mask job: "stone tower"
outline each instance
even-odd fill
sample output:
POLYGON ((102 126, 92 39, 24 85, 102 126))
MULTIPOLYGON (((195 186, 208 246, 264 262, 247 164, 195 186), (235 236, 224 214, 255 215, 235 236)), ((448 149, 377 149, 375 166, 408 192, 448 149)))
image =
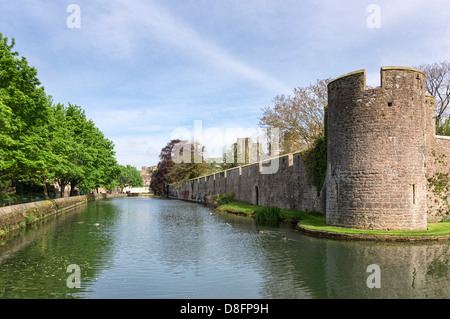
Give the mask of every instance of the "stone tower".
POLYGON ((366 87, 366 77, 365 70, 356 71, 337 78, 328 84, 328 152, 326 186, 326 217, 328 225, 366 229, 385 230, 423 230, 427 228, 427 189, 426 170, 427 140, 433 127, 433 109, 426 104, 428 97, 425 93, 425 76, 421 71, 403 67, 382 67, 381 72, 381 87, 366 87))

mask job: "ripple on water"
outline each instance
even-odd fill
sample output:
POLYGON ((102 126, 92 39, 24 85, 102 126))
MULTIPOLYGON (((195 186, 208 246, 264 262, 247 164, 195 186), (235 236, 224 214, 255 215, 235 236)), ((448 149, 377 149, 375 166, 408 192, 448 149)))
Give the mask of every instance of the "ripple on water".
POLYGON ((411 297, 445 298, 450 295, 449 284, 449 245, 377 245, 366 243, 347 243, 303 236, 287 225, 272 226, 256 225, 252 219, 226 214, 216 213, 201 205, 179 201, 154 199, 129 199, 125 198, 92 202, 85 207, 28 230, 0 246, 0 298, 274 298, 356 298, 411 297), (382 289, 376 290, 367 288, 367 266, 376 263, 382 270, 382 289), (69 275, 65 269, 71 264, 80 265, 83 288, 75 291, 67 287, 66 280, 69 275))

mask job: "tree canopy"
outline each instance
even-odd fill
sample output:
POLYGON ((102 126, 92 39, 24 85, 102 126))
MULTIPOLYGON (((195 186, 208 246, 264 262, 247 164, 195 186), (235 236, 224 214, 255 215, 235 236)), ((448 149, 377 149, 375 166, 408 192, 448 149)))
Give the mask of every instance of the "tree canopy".
MULTIPOLYGON (((19 53, 13 50, 15 43, 14 39, 9 40, 0 33, 0 193, 10 187, 22 183, 44 187, 42 192, 47 193, 47 185, 53 182, 58 182, 62 189, 70 183, 72 195, 76 187, 85 191, 101 187, 111 189, 121 184, 119 178, 123 168, 118 164, 115 157, 114 144, 96 126, 94 122, 86 117, 85 112, 81 107, 70 103, 66 106, 60 103, 55 104, 51 96, 47 95, 37 76, 37 70, 29 65, 25 57, 19 57, 19 53)), ((140 185, 137 181, 132 184, 140 185)))
POLYGON ((202 147, 196 143, 192 144, 187 141, 183 141, 178 139, 173 139, 161 150, 160 157, 160 162, 158 163, 157 170, 153 173, 150 186, 156 195, 166 195, 166 186, 173 183, 180 183, 184 181, 204 175, 211 172, 211 166, 202 158, 201 153, 202 147), (200 163, 196 163, 196 158, 200 158, 202 159, 200 163))
POLYGON ((324 109, 327 104, 327 83, 331 80, 327 79, 322 79, 306 87, 299 87, 294 89, 293 95, 278 95, 273 100, 274 106, 263 108, 263 114, 260 118, 259 125, 264 128, 278 128, 281 135, 280 148, 280 154, 292 153, 310 148, 318 136, 323 133, 324 109))
POLYGON ((118 180, 119 187, 123 188, 128 187, 142 187, 143 185, 143 181, 142 177, 139 172, 135 167, 129 165, 123 166, 125 165, 119 165, 119 172, 117 182, 118 180))

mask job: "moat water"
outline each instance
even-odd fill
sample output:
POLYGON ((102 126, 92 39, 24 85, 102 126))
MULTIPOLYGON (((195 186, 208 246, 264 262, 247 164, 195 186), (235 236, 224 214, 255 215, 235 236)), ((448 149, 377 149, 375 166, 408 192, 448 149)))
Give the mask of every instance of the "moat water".
POLYGON ((164 298, 172 299, 263 298, 448 298, 450 294, 450 244, 416 245, 393 245, 362 242, 343 242, 304 236, 289 225, 282 223, 276 226, 257 225, 253 219, 227 214, 219 214, 201 205, 181 201, 152 198, 117 198, 91 202, 84 206, 57 216, 14 235, 0 243, 0 298, 100 298, 104 299, 123 298, 145 299, 164 298))

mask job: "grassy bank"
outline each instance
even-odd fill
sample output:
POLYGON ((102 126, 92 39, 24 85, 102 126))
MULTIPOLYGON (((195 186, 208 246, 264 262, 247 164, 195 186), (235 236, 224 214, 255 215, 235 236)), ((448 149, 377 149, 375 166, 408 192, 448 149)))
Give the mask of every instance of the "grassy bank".
MULTIPOLYGON (((279 212, 280 220, 295 222, 300 226, 311 231, 315 231, 354 235, 396 236, 450 236, 450 222, 430 223, 428 225, 428 230, 424 231, 387 231, 365 230, 330 226, 326 225, 326 220, 325 215, 315 212, 303 212, 281 209, 279 212)), ((220 206, 217 209, 221 211, 232 213, 245 215, 251 217, 255 217, 255 211, 260 207, 247 203, 234 201, 220 206)))
MULTIPOLYGON (((216 208, 220 211, 237 214, 244 215, 250 217, 255 217, 255 213, 258 209, 265 208, 261 206, 257 206, 244 202, 234 201, 219 206, 216 208)), ((279 209, 279 216, 281 221, 298 222, 303 220, 319 218, 323 216, 321 213, 313 212, 302 212, 293 210, 279 209)))
POLYGON ((367 230, 330 226, 326 225, 325 215, 318 218, 309 218, 299 221, 298 225, 307 229, 315 231, 333 232, 337 233, 348 234, 357 234, 375 235, 384 236, 388 235, 393 236, 445 236, 450 235, 450 223, 447 222, 443 223, 427 223, 428 230, 420 231, 389 231, 367 230))

